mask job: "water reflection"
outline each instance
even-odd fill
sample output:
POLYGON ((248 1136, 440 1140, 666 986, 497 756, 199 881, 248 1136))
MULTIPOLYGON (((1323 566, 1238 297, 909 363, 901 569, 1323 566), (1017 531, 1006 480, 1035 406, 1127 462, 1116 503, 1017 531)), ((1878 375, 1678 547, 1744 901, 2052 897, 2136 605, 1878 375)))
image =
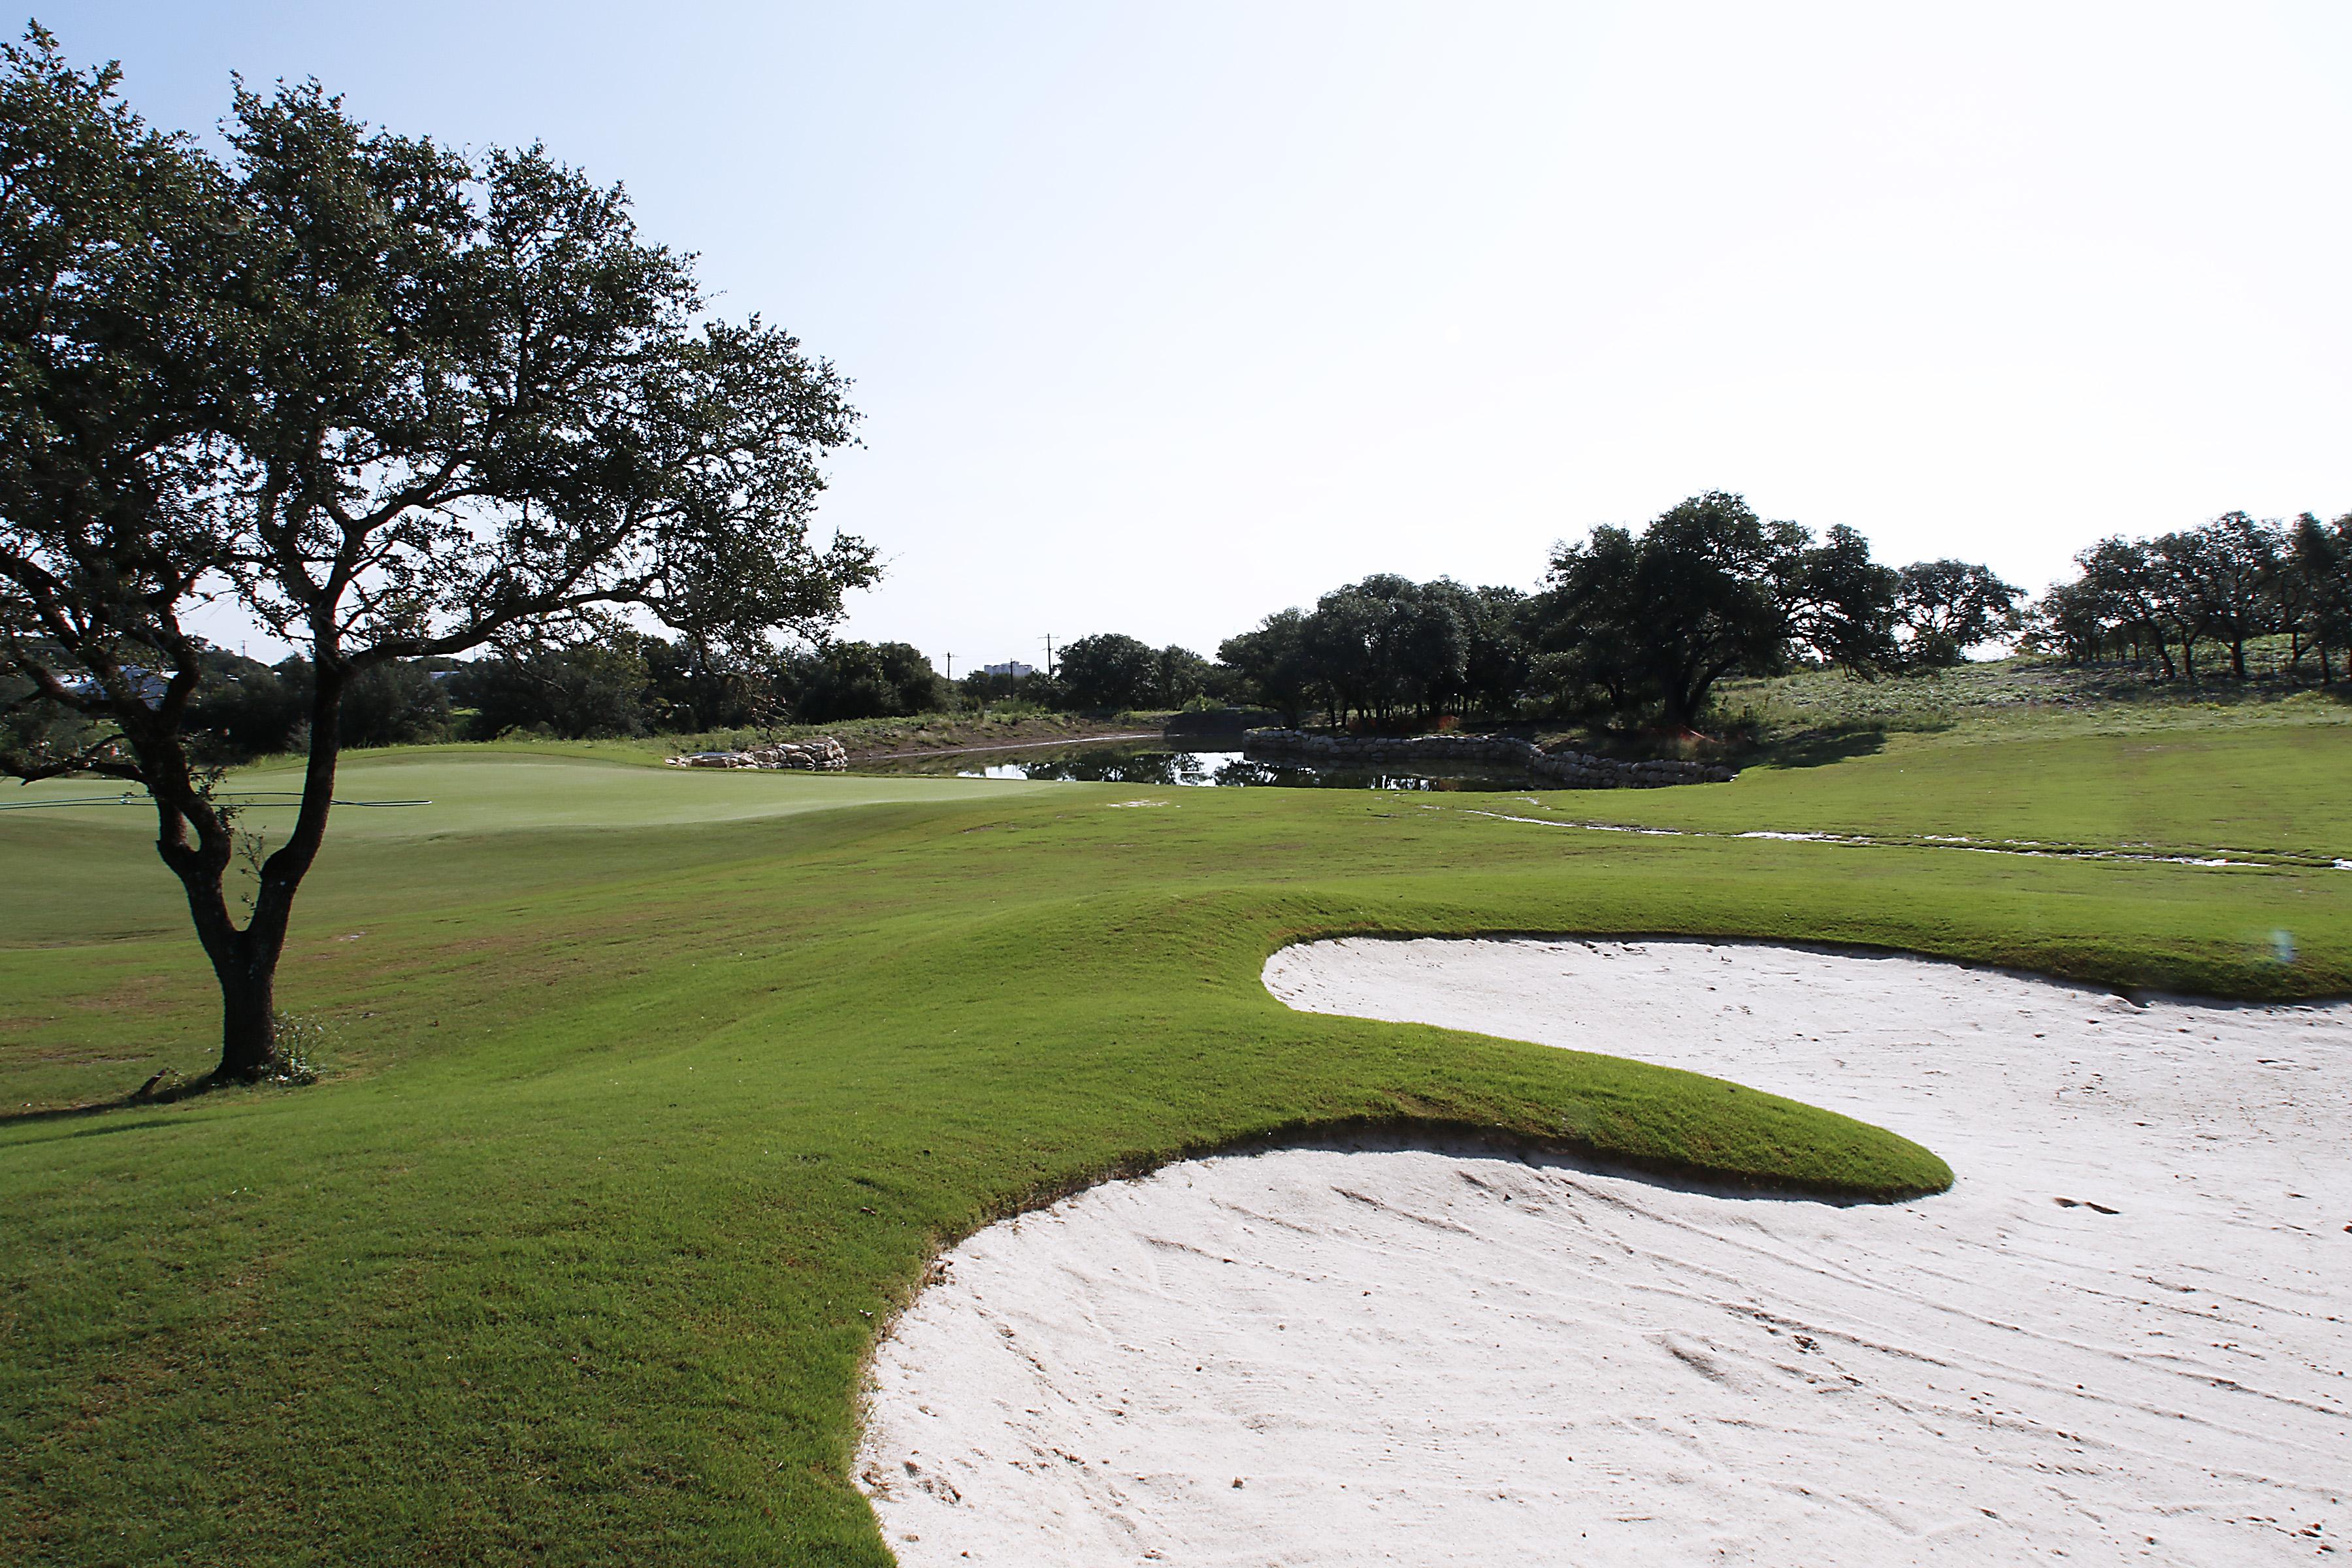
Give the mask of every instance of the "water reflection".
POLYGON ((952 772, 959 776, 1016 780, 1105 782, 1151 786, 1258 786, 1438 791, 1498 791, 1528 789, 1534 782, 1525 771, 1472 766, 1447 766, 1401 770, 1324 767, 1296 760, 1253 757, 1240 751, 1180 751, 1100 748, 1031 753, 982 763, 970 757, 911 763, 904 771, 952 772))

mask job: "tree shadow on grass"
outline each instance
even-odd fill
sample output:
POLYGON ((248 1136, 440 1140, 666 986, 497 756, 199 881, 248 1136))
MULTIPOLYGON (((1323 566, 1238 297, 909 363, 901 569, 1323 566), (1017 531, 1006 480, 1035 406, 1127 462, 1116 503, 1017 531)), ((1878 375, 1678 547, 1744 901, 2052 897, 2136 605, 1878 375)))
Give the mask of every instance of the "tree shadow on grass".
MULTIPOLYGON (((291 1082, 269 1079, 224 1078, 214 1072, 189 1079, 169 1069, 155 1075, 136 1089, 117 1097, 67 1105, 0 1111, 0 1128, 92 1118, 123 1110, 161 1108, 185 1101, 222 1090, 291 1082)), ((158 1123, 144 1121, 116 1124, 76 1135, 81 1136, 158 1123)))
POLYGON ((1761 744, 1742 761, 1748 765, 1769 765, 1786 768, 1815 767, 1884 752, 1889 731, 1883 726, 1810 731, 1761 744))

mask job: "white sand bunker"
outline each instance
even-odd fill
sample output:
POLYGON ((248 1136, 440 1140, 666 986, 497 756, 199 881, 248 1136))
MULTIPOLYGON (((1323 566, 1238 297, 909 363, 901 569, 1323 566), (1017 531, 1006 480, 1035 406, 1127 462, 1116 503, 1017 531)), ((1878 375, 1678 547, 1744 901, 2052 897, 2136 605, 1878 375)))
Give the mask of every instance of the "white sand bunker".
POLYGON ((2149 1562, 2206 1564, 2352 1558, 2352 1008, 2137 1005, 2105 993, 1928 962, 1690 942, 1345 942, 1290 949, 1267 963, 1268 987, 1296 1007, 1460 1026, 1705 1070, 1875 1121, 1935 1148, 1959 1174, 1950 1194, 1888 1207, 1737 1197, 1470 1152, 1330 1147, 1189 1162, 990 1228, 959 1247, 880 1350, 860 1475, 902 1564, 1182 1564, 2149 1562))

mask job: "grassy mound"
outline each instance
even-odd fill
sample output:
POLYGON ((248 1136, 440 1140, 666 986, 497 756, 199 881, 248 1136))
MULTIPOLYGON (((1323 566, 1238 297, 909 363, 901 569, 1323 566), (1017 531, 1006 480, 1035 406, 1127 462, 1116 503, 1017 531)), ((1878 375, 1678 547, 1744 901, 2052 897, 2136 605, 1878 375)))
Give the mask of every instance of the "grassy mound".
MULTIPOLYGON (((0 1542, 14 1561, 887 1563, 848 1471, 860 1360, 939 1247, 997 1216, 1113 1173, 1283 1131, 1370 1121, 1486 1128, 1676 1170, 1869 1197, 1931 1191, 1949 1179, 1939 1160, 1892 1132, 1696 1075, 1451 1031, 1288 1012, 1257 981, 1263 958, 1286 942, 1323 935, 1525 931, 1722 934, 1896 946, 2112 981, 2260 995, 2352 990, 2352 876, 2328 868, 2249 871, 1546 831, 1487 816, 1495 798, 667 773, 614 759, 447 749, 367 757, 346 770, 343 796, 435 803, 346 811, 299 916, 280 995, 332 1034, 327 1082, 89 1114, 64 1109, 120 1093, 163 1066, 199 1072, 212 1055, 209 984, 136 809, 98 804, 0 815, 14 897, 0 914, 0 1201, 13 1218, 0 1252, 0 1542)), ((2140 832, 2135 814, 2179 814, 2204 763, 2157 760, 2141 788, 2109 793, 2100 832, 2140 832)), ((1664 809, 1696 791, 1551 800, 1664 809)), ((1782 805, 1743 779, 1707 809, 1782 805)), ((2296 842, 2327 837, 2332 817, 2284 823, 2296 842)), ((1816 773, 1820 791, 1851 786, 1854 762, 1816 773)), ((1916 813, 1974 809, 1920 791, 1916 813)))

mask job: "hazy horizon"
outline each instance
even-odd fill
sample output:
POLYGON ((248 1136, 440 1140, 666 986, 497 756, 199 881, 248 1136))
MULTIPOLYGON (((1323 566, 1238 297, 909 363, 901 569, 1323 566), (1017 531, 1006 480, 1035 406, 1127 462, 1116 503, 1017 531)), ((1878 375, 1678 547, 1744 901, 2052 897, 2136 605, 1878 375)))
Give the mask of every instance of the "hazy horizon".
POLYGON ((963 669, 1109 630, 1198 647, 1375 570, 1532 587, 1553 540, 1647 519, 1695 491, 1738 489, 1765 515, 1861 529, 1886 562, 1961 555, 2037 593, 2098 536, 2181 529, 2235 508, 2267 516, 2352 511, 2352 304, 2340 279, 2352 236, 2352 12, 2331 5, 1980 7, 1938 15, 1873 7, 1208 5, 1182 9, 669 6, 658 23, 620 5, 369 8, 77 3, 37 9, 76 60, 121 59, 128 100, 157 125, 205 130, 227 108, 230 78, 317 77, 371 121, 470 146, 537 141, 601 181, 625 181, 649 237, 697 253, 722 311, 781 322, 856 381, 865 447, 839 455, 822 521, 879 543, 892 575, 856 602, 843 636, 910 642, 963 669))

